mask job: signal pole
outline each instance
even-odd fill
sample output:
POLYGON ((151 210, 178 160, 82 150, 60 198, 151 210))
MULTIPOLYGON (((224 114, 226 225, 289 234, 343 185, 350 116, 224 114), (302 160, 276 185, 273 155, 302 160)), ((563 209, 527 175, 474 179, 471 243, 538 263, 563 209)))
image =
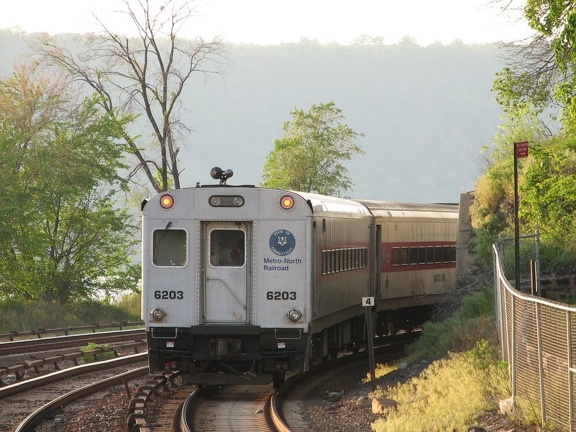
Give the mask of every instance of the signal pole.
POLYGON ((520 234, 518 210, 519 205, 518 190, 518 158, 526 158, 528 155, 528 144, 527 140, 522 142, 514 142, 514 209, 515 231, 515 276, 516 284, 515 288, 520 291, 520 264, 519 259, 520 253, 519 242, 520 234))

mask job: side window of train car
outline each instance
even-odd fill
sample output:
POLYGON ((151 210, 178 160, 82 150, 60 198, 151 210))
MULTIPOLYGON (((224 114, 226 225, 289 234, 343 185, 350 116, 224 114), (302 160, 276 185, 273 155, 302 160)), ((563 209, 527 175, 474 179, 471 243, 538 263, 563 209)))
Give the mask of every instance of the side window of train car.
POLYGON ((393 247, 392 250, 392 265, 395 266, 399 266, 401 263, 401 249, 397 247, 393 247))
POLYGON ((449 253, 450 259, 449 257, 450 262, 456 262, 456 247, 454 246, 449 246, 449 253))
POLYGON ((418 256, 418 264, 426 264, 426 248, 425 246, 421 246, 417 249, 419 249, 418 256))
POLYGON ((217 267, 242 267, 245 263, 245 233, 241 230, 212 230, 210 233, 210 265, 217 267))
POLYGON ((182 230, 170 230, 160 229, 153 232, 153 263, 158 266, 183 266, 186 264, 187 254, 187 238, 186 231, 182 230))

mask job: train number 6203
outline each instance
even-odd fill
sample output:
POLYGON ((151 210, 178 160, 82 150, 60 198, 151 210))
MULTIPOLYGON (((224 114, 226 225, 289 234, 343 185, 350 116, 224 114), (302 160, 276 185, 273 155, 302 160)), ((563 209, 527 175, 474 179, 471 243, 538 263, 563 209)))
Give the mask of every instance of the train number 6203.
POLYGON ((296 300, 297 296, 296 292, 292 291, 291 292, 285 291, 268 291, 266 294, 267 300, 296 300))
POLYGON ((183 299, 183 291, 169 291, 165 290, 163 291, 154 291, 154 298, 157 299, 183 299))

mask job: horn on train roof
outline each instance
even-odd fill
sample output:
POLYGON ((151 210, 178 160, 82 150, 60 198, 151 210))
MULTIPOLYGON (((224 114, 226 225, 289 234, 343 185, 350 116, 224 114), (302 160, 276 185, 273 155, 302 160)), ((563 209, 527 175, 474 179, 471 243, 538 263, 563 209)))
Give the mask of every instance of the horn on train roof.
POLYGON ((226 185, 226 183, 227 179, 233 176, 233 171, 230 169, 223 170, 219 167, 215 167, 211 169, 210 174, 213 179, 221 180, 220 181, 220 185, 226 185))

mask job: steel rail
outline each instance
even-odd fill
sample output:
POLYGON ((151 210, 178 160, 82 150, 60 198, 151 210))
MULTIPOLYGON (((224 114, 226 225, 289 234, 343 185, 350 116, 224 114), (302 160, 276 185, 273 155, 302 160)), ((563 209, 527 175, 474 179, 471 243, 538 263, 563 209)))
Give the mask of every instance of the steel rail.
POLYGON ((38 409, 21 422, 14 432, 25 432, 31 430, 41 422, 48 414, 61 409, 61 407, 68 405, 81 398, 111 386, 124 383, 127 380, 133 379, 148 374, 148 366, 137 368, 74 390, 52 401, 38 409))
POLYGON ((202 389, 197 389, 191 393, 185 400, 182 405, 180 413, 180 419, 179 424, 180 428, 180 432, 193 432, 192 428, 188 422, 188 413, 190 409, 191 403, 192 405, 194 399, 198 397, 198 396, 202 391, 202 389))
POLYGON ((31 389, 61 380, 65 377, 70 377, 97 371, 140 361, 146 361, 147 357, 147 353, 141 353, 114 359, 72 367, 56 372, 16 383, 4 387, 0 387, 0 400, 9 396, 31 390, 31 389))
POLYGON ((50 337, 51 338, 34 339, 18 341, 0 342, 0 356, 24 353, 66 348, 91 343, 97 343, 101 344, 122 341, 129 339, 142 339, 146 337, 144 329, 136 329, 134 330, 127 330, 96 333, 89 333, 77 335, 50 337))
POLYGON ((121 330, 125 327, 140 327, 145 323, 141 320, 136 322, 124 321, 101 324, 95 323, 97 324, 78 326, 72 326, 56 328, 40 328, 28 331, 19 331, 13 330, 7 333, 0 334, 0 339, 7 339, 12 341, 17 337, 28 337, 33 336, 40 338, 44 335, 50 334, 63 333, 68 336, 70 332, 75 332, 87 330, 91 330, 94 334, 98 330, 108 328, 118 328, 121 330))

